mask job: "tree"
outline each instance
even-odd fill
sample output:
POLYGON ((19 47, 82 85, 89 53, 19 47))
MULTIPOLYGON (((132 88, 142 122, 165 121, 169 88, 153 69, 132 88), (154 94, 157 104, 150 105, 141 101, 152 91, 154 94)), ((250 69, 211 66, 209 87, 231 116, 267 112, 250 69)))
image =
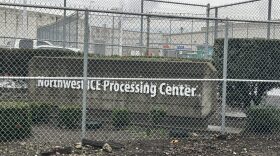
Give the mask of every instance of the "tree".
MULTIPOLYGON (((228 72, 227 78, 230 79, 255 80, 268 80, 279 79, 280 75, 280 65, 278 61, 280 61, 280 40, 253 39, 229 39, 228 50, 228 72)), ((260 104, 262 98, 266 91, 279 86, 275 83, 251 81, 231 81, 227 83, 227 102, 234 104, 242 104, 248 106, 252 100, 256 105, 260 104)), ((217 70, 219 78, 222 78, 223 66, 224 39, 219 39, 215 41, 214 47, 213 62, 217 70)))

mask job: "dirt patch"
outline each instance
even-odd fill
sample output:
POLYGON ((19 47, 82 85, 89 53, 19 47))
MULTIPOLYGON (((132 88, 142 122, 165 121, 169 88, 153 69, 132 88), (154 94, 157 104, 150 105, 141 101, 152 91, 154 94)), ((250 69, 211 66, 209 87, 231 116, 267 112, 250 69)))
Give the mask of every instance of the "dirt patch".
MULTIPOLYGON (((232 155, 255 156, 276 156, 280 154, 280 139, 259 138, 253 137, 231 136, 227 136, 225 140, 225 138, 221 138, 217 135, 213 134, 214 135, 204 136, 194 135, 188 138, 182 139, 153 140, 130 141, 124 142, 120 142, 126 147, 122 149, 115 149, 110 153, 109 153, 102 149, 89 146, 83 146, 79 149, 74 147, 76 146, 74 144, 69 146, 72 148, 72 153, 66 155, 72 156, 89 155, 108 155, 121 156, 125 155, 132 156, 150 156, 161 155, 184 156, 188 155, 201 156, 223 156, 232 155)), ((34 144, 22 142, 16 143, 1 143, 0 150, 1 155, 9 156, 10 155, 37 155, 39 156, 41 152, 49 150, 55 148, 54 144, 34 144)), ((56 147, 61 146, 60 147, 66 146, 62 144, 56 144, 56 147)), ((60 155, 62 153, 56 153, 56 155, 60 155)))
POLYGON ((276 155, 280 155, 280 139, 248 138, 239 137, 235 136, 236 137, 230 137, 226 139, 219 139, 215 136, 210 137, 194 138, 192 137, 188 139, 182 140, 178 139, 178 143, 174 143, 177 141, 171 139, 169 140, 147 141, 140 141, 131 143, 127 145, 127 149, 121 152, 116 152, 115 155, 121 155, 125 153, 127 155, 141 155, 145 156, 150 155, 150 156, 157 155, 173 155, 180 156, 193 155, 208 156, 212 155, 214 156, 237 155, 251 156, 276 155))

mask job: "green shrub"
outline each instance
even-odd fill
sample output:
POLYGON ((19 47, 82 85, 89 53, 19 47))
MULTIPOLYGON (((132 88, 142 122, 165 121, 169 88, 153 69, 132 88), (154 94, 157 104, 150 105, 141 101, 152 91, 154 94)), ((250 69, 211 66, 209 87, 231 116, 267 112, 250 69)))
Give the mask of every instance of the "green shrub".
POLYGON ((11 140, 16 139, 22 139, 27 137, 31 135, 31 126, 32 122, 31 119, 30 106, 25 103, 16 103, 8 102, 6 103, 0 103, 0 140, 3 141, 11 140))
POLYGON ((150 111, 150 115, 153 123, 156 124, 163 122, 163 121, 167 114, 165 110, 161 109, 152 109, 154 110, 150 111))
POLYGON ((279 131, 280 125, 279 127, 280 121, 280 110, 276 108, 265 106, 260 106, 256 107, 253 107, 249 108, 247 115, 248 116, 247 123, 247 130, 251 131, 252 132, 265 134, 263 133, 270 133, 276 130, 277 131, 279 131))
POLYGON ((59 112, 58 119, 59 127, 70 129, 72 129, 76 128, 81 127, 82 117, 82 108, 80 107, 68 106, 66 107, 61 107, 59 108, 59 112))
POLYGON ((0 48, 0 74, 3 73, 8 73, 12 75, 21 76, 27 76, 28 74, 28 64, 30 60, 34 57, 38 56, 47 57, 76 57, 81 55, 81 54, 73 52, 74 51, 55 49, 4 49, 0 48))
MULTIPOLYGON (((228 62, 227 78, 232 79, 278 79, 280 75, 279 65, 280 53, 280 40, 272 39, 248 38, 232 38, 228 40, 228 49, 227 64, 228 62)), ((227 102, 230 103, 244 104, 246 107, 252 101, 257 105, 259 105, 265 92, 269 90, 278 86, 278 83, 256 82, 228 82, 227 85, 227 102)), ((223 73, 224 49, 224 39, 217 39, 214 44, 213 63, 217 70, 218 78, 222 78, 223 73)), ((220 93, 222 88, 220 87, 220 93)))
POLYGON ((31 104, 31 108, 32 120, 33 124, 37 124, 46 123, 49 121, 50 115, 52 108, 53 107, 49 104, 41 103, 33 103, 35 104, 31 104))
POLYGON ((128 124, 129 126, 130 120, 130 116, 129 111, 128 111, 124 109, 117 109, 113 110, 112 114, 113 126, 117 128, 123 128, 127 126, 128 124))

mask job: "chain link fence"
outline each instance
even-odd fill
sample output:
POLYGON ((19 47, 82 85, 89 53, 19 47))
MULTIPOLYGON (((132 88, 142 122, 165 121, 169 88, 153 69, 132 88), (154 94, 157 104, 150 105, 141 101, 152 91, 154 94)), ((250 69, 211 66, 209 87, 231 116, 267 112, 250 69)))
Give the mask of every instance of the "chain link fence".
POLYGON ((187 138, 191 133, 205 135, 214 133, 223 134, 238 134, 244 137, 271 137, 278 138, 280 129, 279 94, 279 34, 280 23, 275 20, 226 19, 227 15, 212 17, 212 7, 206 6, 193 6, 203 8, 205 15, 168 14, 153 12, 124 12, 118 9, 104 10, 95 10, 78 8, 2 3, 0 13, 0 41, 1 45, 0 54, 0 138, 1 144, 11 146, 24 141, 31 144, 36 144, 35 151, 25 155, 34 155, 38 151, 58 144, 71 145, 84 139, 123 141, 164 140, 171 138, 187 138))

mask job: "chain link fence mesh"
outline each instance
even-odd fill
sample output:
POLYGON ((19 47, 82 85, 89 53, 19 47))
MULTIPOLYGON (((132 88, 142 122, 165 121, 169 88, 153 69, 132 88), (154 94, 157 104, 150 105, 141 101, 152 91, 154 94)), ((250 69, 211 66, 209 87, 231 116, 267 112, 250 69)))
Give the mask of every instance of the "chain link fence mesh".
MULTIPOLYGON (((279 73, 278 61, 279 57, 279 22, 270 23, 266 21, 229 19, 228 20, 203 18, 203 14, 168 14, 156 12, 145 12, 150 14, 121 13, 121 10, 97 11, 78 9, 66 9, 66 17, 64 18, 64 8, 11 6, 2 4, 1 15, 0 42, 1 46, 0 53, 0 116, 0 138, 1 144, 6 146, 20 143, 24 141, 30 144, 38 144, 33 154, 47 147, 51 147, 58 144, 69 145, 80 142, 82 138, 87 138, 110 141, 164 140, 171 138, 185 138, 197 133, 206 136, 213 133, 222 133, 239 134, 245 137, 249 136, 278 138, 279 134, 279 73)), ((219 12, 219 18, 230 17, 219 12)), ((212 8, 209 15, 212 17, 212 8)))

